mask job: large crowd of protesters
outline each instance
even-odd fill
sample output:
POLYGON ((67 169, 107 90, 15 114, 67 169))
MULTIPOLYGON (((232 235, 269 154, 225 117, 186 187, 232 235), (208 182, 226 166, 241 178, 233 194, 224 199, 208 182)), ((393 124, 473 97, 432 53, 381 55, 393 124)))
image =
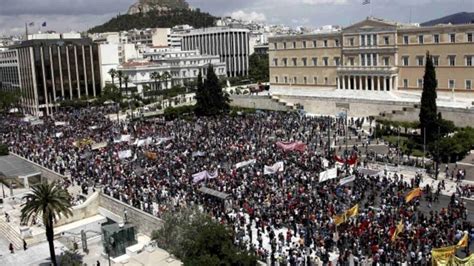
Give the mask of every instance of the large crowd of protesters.
MULTIPOLYGON (((333 140, 337 138, 340 146, 347 130, 344 119, 305 116, 297 113, 265 112, 232 116, 192 118, 167 121, 161 118, 128 122, 112 121, 107 118, 108 108, 95 108, 59 112, 34 124, 15 117, 2 117, 3 126, 8 128, 0 137, 0 142, 7 143, 12 152, 70 178, 64 185, 81 185, 86 194, 89 188, 100 189, 105 193, 133 206, 159 217, 165 212, 192 205, 199 205, 219 221, 232 227, 235 233, 235 243, 256 253, 262 260, 274 265, 315 265, 332 262, 342 266, 357 263, 428 265, 431 260, 431 249, 455 244, 466 231, 474 237, 474 230, 461 194, 453 194, 448 205, 439 210, 421 208, 422 201, 428 201, 428 206, 438 201, 445 182, 439 182, 437 187, 423 186, 423 196, 406 203, 405 194, 420 185, 421 175, 410 181, 396 174, 367 175, 358 170, 357 166, 338 165, 339 177, 356 176, 353 181, 341 186, 338 178, 319 183, 320 173, 334 166, 336 162, 328 152, 328 131, 333 140), (337 227, 333 217, 350 208, 359 203, 359 214, 337 227), (304 151, 284 151, 276 146, 277 141, 300 141, 306 144, 304 151), (265 175, 263 166, 270 166, 278 162, 284 162, 283 171, 265 175), (194 182, 192 175, 204 171, 217 173, 217 177, 194 182), (222 199, 198 191, 201 186, 224 193, 229 197, 222 199), (394 240, 391 233, 401 220, 405 229, 394 240), (235 164, 251 160, 256 161, 238 169, 235 164)), ((352 144, 342 157, 361 156, 363 148, 352 144)), ((350 121, 355 127, 361 121, 350 121)), ((468 255, 469 247, 463 251, 468 255)))

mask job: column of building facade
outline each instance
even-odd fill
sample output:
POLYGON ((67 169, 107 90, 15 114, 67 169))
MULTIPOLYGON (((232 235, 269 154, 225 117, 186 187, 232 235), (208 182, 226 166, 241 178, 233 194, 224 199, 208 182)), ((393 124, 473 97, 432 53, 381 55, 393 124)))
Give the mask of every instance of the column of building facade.
POLYGON ((83 66, 84 78, 85 90, 86 96, 89 96, 88 87, 88 80, 86 64, 85 49, 84 45, 81 45, 82 55, 83 66))
POLYGON ((48 109, 49 101, 47 91, 46 78, 45 69, 44 58, 44 54, 43 47, 40 47, 40 51, 41 65, 43 80, 43 95, 45 100, 46 110, 46 114, 49 115, 49 107, 48 109))
POLYGON ((74 47, 74 51, 75 67, 76 72, 77 88, 76 88, 78 92, 78 97, 80 100, 81 96, 80 86, 79 69, 77 53, 77 46, 72 46, 74 47))
POLYGON ((96 97, 97 95, 96 91, 95 74, 94 64, 93 47, 90 45, 89 47, 91 68, 93 92, 93 96, 96 97))
POLYGON ((362 90, 362 77, 360 74, 358 77, 358 84, 359 82, 358 90, 362 90))
POLYGON ((55 102, 57 98, 56 91, 55 77, 54 72, 54 64, 52 52, 52 46, 48 46, 49 52, 50 67, 52 83, 53 95, 53 102, 55 102))
POLYGON ((387 78, 385 75, 383 78, 383 90, 386 91, 387 91, 387 78))

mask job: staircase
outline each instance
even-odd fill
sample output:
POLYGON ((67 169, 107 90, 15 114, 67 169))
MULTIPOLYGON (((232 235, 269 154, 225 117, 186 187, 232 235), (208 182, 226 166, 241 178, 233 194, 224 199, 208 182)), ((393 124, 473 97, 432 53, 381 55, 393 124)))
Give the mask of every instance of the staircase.
POLYGON ((417 118, 419 113, 419 104, 414 104, 413 106, 405 107, 402 108, 402 110, 393 110, 390 112, 381 112, 377 118, 382 119, 394 120, 399 121, 416 121, 412 118, 417 118))
POLYGON ((4 219, 0 219, 0 234, 5 238, 11 243, 12 243, 15 249, 18 250, 23 248, 23 242, 19 232, 16 232, 15 229, 10 226, 4 219))
POLYGON ((278 96, 272 95, 273 96, 269 96, 271 100, 277 103, 286 107, 286 109, 291 110, 303 110, 304 108, 301 104, 297 103, 291 103, 281 99, 278 96))

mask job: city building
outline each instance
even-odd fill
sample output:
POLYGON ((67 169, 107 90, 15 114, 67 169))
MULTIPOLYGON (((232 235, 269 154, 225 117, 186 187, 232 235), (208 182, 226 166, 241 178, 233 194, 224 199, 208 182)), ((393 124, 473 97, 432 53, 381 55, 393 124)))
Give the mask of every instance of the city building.
POLYGON ((150 86, 153 90, 157 85, 151 74, 155 72, 162 76, 166 73, 169 73, 171 78, 168 80, 161 80, 159 89, 168 89, 176 85, 185 85, 186 83, 195 81, 200 71, 204 77, 206 75, 208 66, 212 63, 216 75, 220 77, 225 77, 227 72, 225 63, 220 61, 220 57, 216 55, 202 55, 198 50, 182 51, 180 49, 164 48, 149 48, 144 54, 144 59, 140 60, 135 60, 122 64, 117 68, 129 77, 130 88, 136 87, 137 93, 143 93, 144 85, 150 86))
POLYGON ((432 55, 437 74, 439 92, 448 93, 461 93, 473 97, 472 86, 474 79, 474 45, 473 40, 474 24, 456 25, 441 25, 424 27, 414 24, 401 24, 370 17, 365 20, 342 29, 311 34, 270 37, 269 42, 270 79, 272 87, 289 90, 293 88, 304 89, 325 89, 375 91, 406 91, 420 94, 423 86, 423 78, 427 51, 432 55))
POLYGON ((199 50, 201 54, 219 55, 221 61, 226 62, 227 75, 231 77, 248 75, 250 47, 249 46, 249 29, 222 27, 213 27, 193 30, 183 34, 182 45, 182 50, 199 50))
POLYGON ((101 93, 101 81, 99 52, 98 45, 87 38, 63 38, 71 35, 55 35, 53 39, 48 36, 42 40, 43 36, 29 36, 28 40, 14 46, 10 46, 8 50, 0 52, 0 73, 7 73, 0 76, 1 89, 16 89, 21 91, 23 109, 28 113, 35 115, 49 115, 61 100, 78 99, 82 97, 95 97, 101 93))

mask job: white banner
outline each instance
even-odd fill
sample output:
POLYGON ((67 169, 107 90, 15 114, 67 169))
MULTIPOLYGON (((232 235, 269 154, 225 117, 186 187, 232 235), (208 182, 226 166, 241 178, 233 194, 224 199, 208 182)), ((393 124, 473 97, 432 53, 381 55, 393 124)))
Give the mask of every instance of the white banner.
POLYGON ((108 143, 107 145, 107 142, 103 142, 99 143, 96 143, 91 146, 92 150, 99 150, 99 149, 107 147, 108 143))
POLYGON ((64 135, 63 132, 59 132, 55 134, 56 138, 59 138, 63 136, 64 135))
POLYGON ((337 178, 337 169, 335 166, 334 168, 326 170, 326 171, 320 173, 319 183, 324 182, 328 180, 337 178))
POLYGON ((204 171, 196 173, 192 175, 193 181, 194 185, 195 184, 206 179, 212 179, 217 178, 218 174, 218 172, 216 169, 214 172, 210 173, 208 171, 204 171))
POLYGON ((193 152, 192 155, 192 157, 203 157, 207 154, 206 153, 201 151, 196 151, 198 152, 193 152))
POLYGON ((264 166, 264 175, 273 174, 277 173, 278 172, 282 172, 284 169, 284 163, 281 161, 280 161, 271 166, 264 166))
POLYGON ((120 159, 124 159, 132 157, 132 153, 131 150, 126 150, 122 151, 119 151, 118 155, 120 159))
POLYGON ((355 175, 351 175, 353 176, 349 176, 340 180, 338 185, 341 186, 354 181, 355 179, 355 175))
POLYGON ((88 127, 89 129, 94 130, 100 128, 97 126, 92 126, 88 127))
POLYGON ((120 141, 123 142, 129 142, 131 139, 131 135, 121 135, 121 137, 120 141))
POLYGON ((243 161, 236 164, 235 163, 235 168, 238 169, 249 165, 254 164, 256 163, 256 159, 250 159, 252 160, 243 161))
POLYGON ((69 124, 67 123, 68 122, 58 121, 54 123, 56 127, 57 126, 65 126, 69 124))

